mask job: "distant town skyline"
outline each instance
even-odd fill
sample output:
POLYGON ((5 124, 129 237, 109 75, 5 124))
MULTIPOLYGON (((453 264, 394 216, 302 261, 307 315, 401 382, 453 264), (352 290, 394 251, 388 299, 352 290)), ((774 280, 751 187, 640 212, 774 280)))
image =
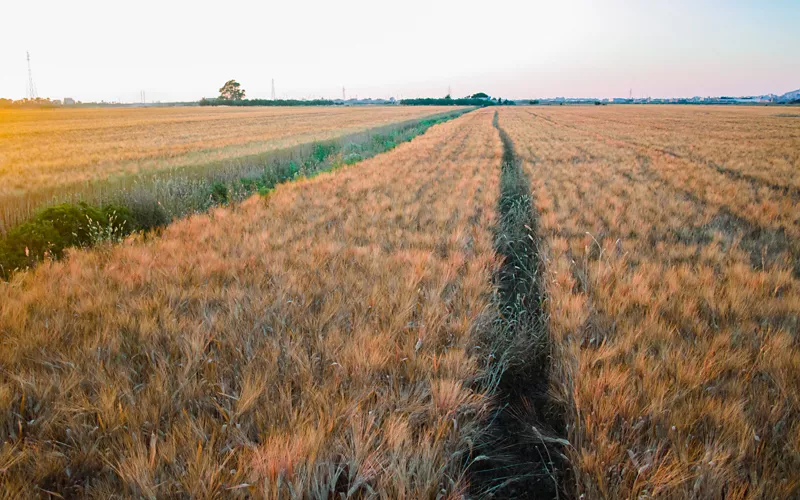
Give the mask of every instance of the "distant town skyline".
POLYGON ((341 98, 343 85, 348 97, 403 98, 444 96, 450 88, 455 97, 481 91, 511 99, 567 97, 611 98, 628 96, 662 98, 703 96, 780 94, 800 88, 800 69, 795 48, 800 46, 800 2, 688 1, 654 4, 622 0, 614 0, 598 6, 588 0, 557 2, 497 0, 488 10, 485 3, 408 1, 401 5, 384 5, 360 0, 337 3, 303 1, 269 4, 241 2, 228 14, 215 2, 158 2, 154 0, 109 4, 95 0, 81 0, 65 3, 46 0, 37 4, 37 14, 19 2, 4 6, 0 34, 0 97, 19 99, 26 96, 27 68, 24 54, 29 50, 38 96, 58 99, 139 102, 143 91, 148 102, 188 101, 217 96, 217 89, 231 77, 240 82, 250 98, 269 98, 274 77, 277 98, 341 98))

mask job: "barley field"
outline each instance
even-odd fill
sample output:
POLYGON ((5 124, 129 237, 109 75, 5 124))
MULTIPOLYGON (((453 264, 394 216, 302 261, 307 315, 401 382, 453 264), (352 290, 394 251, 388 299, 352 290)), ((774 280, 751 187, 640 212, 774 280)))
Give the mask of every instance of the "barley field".
POLYGON ((545 278, 552 352, 551 396, 564 410, 575 494, 584 498, 792 498, 800 494, 800 264, 799 121, 780 116, 771 108, 671 107, 618 106, 503 109, 498 123, 509 134, 530 181, 546 272, 545 278))
POLYGON ((243 203, 176 221, 157 238, 134 237, 119 245, 72 251, 66 261, 45 263, 0 285, 0 409, 0 488, 8 497, 28 497, 52 491, 67 496, 219 497, 304 498, 362 497, 407 498, 457 497, 469 487, 464 473, 489 400, 489 385, 475 382, 486 377, 477 331, 493 319, 492 276, 497 264, 492 242, 502 149, 489 112, 475 112, 439 126, 386 154, 334 172, 278 186, 268 197, 254 196, 243 203))
POLYGON ((220 107, 82 108, 0 110, 0 230, 24 220, 39 206, 52 201, 69 201, 82 194, 93 202, 108 196, 105 192, 125 188, 139 176, 169 171, 199 169, 209 165, 215 170, 241 159, 311 143, 335 139, 377 128, 453 110, 439 107, 346 107, 228 108, 220 107))
MULTIPOLYGON (((378 156, 276 186, 274 190, 177 220, 161 231, 67 251, 66 258, 16 273, 0 287, 0 491, 5 497, 378 498, 655 498, 768 499, 800 497, 800 120, 774 107, 638 106, 524 106, 478 109, 438 125, 378 156)), ((300 110, 312 114, 355 110, 300 110)))

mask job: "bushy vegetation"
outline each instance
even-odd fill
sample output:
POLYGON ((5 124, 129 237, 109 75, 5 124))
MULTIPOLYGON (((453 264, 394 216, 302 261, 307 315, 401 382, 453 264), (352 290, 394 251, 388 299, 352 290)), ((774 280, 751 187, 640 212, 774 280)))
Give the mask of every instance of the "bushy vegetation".
POLYGON ((497 103, 493 101, 484 99, 460 98, 455 99, 441 98, 419 98, 415 99, 404 99, 400 101, 400 105, 413 106, 471 106, 482 107, 494 105, 497 103))
POLYGON ((113 205, 94 207, 81 203, 76 205, 66 204, 50 207, 43 210, 33 219, 14 228, 4 237, 0 237, 0 277, 7 278, 15 270, 30 267, 45 258, 60 259, 67 248, 89 246, 103 240, 118 239, 142 227, 128 207, 113 205))
POLYGON ((482 107, 498 105, 516 105, 515 101, 509 100, 504 100, 501 98, 489 99, 488 96, 484 97, 474 97, 478 95, 485 96, 485 94, 481 93, 474 96, 465 98, 458 98, 454 99, 448 96, 444 98, 427 98, 405 99, 400 101, 400 105, 415 106, 469 106, 482 107))

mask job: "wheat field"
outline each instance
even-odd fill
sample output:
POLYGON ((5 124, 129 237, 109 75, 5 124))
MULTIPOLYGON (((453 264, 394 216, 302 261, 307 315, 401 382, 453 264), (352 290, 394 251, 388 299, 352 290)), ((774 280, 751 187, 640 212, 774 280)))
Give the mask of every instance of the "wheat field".
POLYGON ((800 122, 779 116, 771 108, 658 107, 619 107, 530 108, 500 111, 499 123, 511 137, 531 183, 545 263, 552 355, 551 395, 565 410, 569 444, 566 450, 572 464, 576 495, 588 498, 791 498, 800 493, 800 278, 798 259, 800 200, 797 193, 800 122))
POLYGON ((120 245, 73 251, 65 261, 47 263, 0 285, 0 408, 0 488, 8 497, 26 497, 47 492, 103 498, 116 494, 153 498, 180 494, 196 498, 248 496, 272 498, 305 497, 457 498, 468 487, 464 472, 489 399, 475 382, 482 374, 476 330, 493 318, 491 277, 497 264, 492 244, 501 147, 489 113, 475 112, 442 125, 384 155, 310 179, 280 185, 267 199, 256 195, 244 203, 177 221, 156 238, 133 238, 120 245))

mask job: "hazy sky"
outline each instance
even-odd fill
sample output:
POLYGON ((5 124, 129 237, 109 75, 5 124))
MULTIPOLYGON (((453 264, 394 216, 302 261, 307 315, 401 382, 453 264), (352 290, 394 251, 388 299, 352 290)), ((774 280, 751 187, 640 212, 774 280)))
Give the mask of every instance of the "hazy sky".
POLYGON ((0 8, 0 97, 24 98, 27 79, 25 50, 31 53, 34 80, 42 97, 135 101, 144 89, 148 100, 194 100, 203 96, 214 97, 225 80, 236 78, 252 97, 270 97, 270 80, 274 77, 278 97, 340 97, 345 85, 348 97, 398 97, 443 96, 450 85, 455 97, 481 91, 509 98, 572 96, 608 97, 633 95, 658 97, 783 93, 800 87, 800 0, 776 1, 522 1, 496 0, 491 2, 411 0, 397 2, 284 0, 279 2, 261 1, 90 0, 21 2, 8 0, 0 8))

